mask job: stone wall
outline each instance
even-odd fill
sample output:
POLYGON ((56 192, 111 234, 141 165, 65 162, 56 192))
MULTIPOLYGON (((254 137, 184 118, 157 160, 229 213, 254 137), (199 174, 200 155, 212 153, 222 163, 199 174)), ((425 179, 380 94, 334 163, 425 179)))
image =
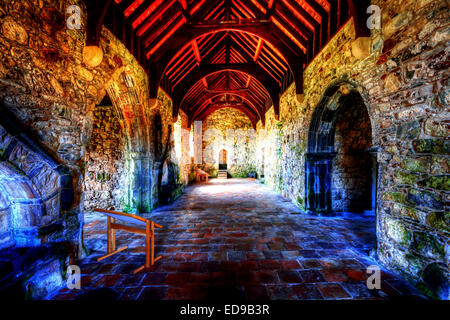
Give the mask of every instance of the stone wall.
POLYGON ((372 145, 378 148, 377 158, 379 167, 377 201, 377 222, 378 256, 382 263, 408 277, 427 294, 433 297, 448 298, 449 264, 450 259, 448 202, 449 192, 449 178, 448 115, 450 98, 449 77, 449 42, 450 38, 448 1, 372 1, 382 8, 382 30, 372 30, 370 55, 362 59, 356 58, 352 52, 355 36, 353 21, 344 26, 306 69, 304 75, 304 100, 299 102, 295 94, 294 84, 282 96, 280 106, 280 121, 275 121, 272 108, 266 115, 265 129, 258 123, 259 150, 265 147, 264 163, 266 182, 303 208, 305 204, 305 159, 308 147, 308 133, 315 108, 329 98, 323 95, 329 87, 349 83, 355 87, 363 99, 371 120, 372 145))
POLYGON ((210 173, 211 177, 215 177, 219 168, 219 155, 222 150, 226 150, 226 161, 228 173, 233 177, 248 177, 248 174, 256 171, 255 155, 256 151, 256 135, 251 123, 247 116, 241 112, 231 108, 222 108, 210 114, 202 124, 203 140, 202 138, 203 158, 203 169, 210 173))
POLYGON ((93 130, 87 147, 85 161, 84 188, 84 210, 89 211, 95 208, 102 208, 112 210, 116 210, 123 209, 125 191, 123 187, 126 183, 125 164, 125 159, 124 154, 126 149, 125 142, 126 144, 125 136, 113 106, 103 106, 99 105, 94 110, 93 130))

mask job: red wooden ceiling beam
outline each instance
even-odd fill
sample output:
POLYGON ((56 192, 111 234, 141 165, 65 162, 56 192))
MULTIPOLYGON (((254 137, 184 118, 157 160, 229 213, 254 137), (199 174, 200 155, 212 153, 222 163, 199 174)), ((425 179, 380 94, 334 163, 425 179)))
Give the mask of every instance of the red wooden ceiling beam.
MULTIPOLYGON (((319 4, 314 0, 305 0, 305 1, 314 11, 320 15, 322 21, 321 22, 321 45, 323 46, 327 43, 328 39, 328 12, 319 4)), ((317 52, 320 51, 319 49, 317 52)))
POLYGON ((263 39, 261 38, 259 38, 257 46, 255 52, 253 59, 253 60, 255 63, 258 59, 261 52, 262 45, 263 43, 263 39))
POLYGON ((272 22, 264 21, 245 21, 218 22, 198 23, 191 23, 186 25, 173 34, 159 49, 155 51, 151 57, 148 66, 151 81, 150 88, 150 98, 156 98, 159 83, 165 68, 177 53, 180 47, 183 47, 191 41, 203 35, 217 32, 230 30, 235 31, 248 32, 262 38, 266 41, 270 43, 272 47, 276 48, 287 62, 294 75, 294 79, 297 84, 297 93, 303 93, 302 80, 302 76, 303 69, 301 66, 304 61, 304 54, 299 49, 297 53, 292 51, 286 44, 286 40, 283 41, 279 34, 274 33, 275 27, 272 22))
POLYGON ((259 11, 258 9, 256 12, 254 12, 247 6, 247 2, 246 4, 245 1, 238 0, 234 0, 232 4, 235 8, 241 12, 247 18, 256 18, 261 17, 258 15, 259 11))
POLYGON ((194 39, 192 42, 192 46, 195 57, 198 63, 201 63, 201 57, 199 49, 197 43, 198 42, 194 39))
MULTIPOLYGON (((246 61, 250 61, 255 58, 254 57, 255 55, 253 56, 250 54, 248 50, 246 50, 245 45, 242 44, 239 42, 243 40, 238 35, 238 40, 236 40, 236 42, 239 46, 239 48, 237 48, 237 50, 245 59, 246 57, 246 61)), ((279 79, 278 77, 273 75, 271 72, 267 72, 268 74, 272 76, 275 81, 279 81, 279 79)), ((272 70, 272 65, 276 65, 274 63, 271 59, 269 59, 271 67, 272 70)), ((262 65, 261 62, 262 59, 260 59, 259 64, 262 65)), ((255 54, 257 50, 258 52, 258 49, 255 49, 255 54)), ((245 34, 242 34, 243 37, 245 37, 245 34)), ((278 61, 276 57, 274 60, 277 61, 278 61)), ((271 51, 266 51, 269 52, 271 51)))
POLYGON ((248 88, 251 82, 252 77, 250 76, 248 76, 246 84, 246 88, 248 88))
POLYGON ((338 0, 328 0, 330 4, 330 10, 328 30, 328 40, 330 40, 336 32, 338 29, 338 9, 337 4, 338 0))
POLYGON ((184 10, 187 10, 187 1, 185 0, 179 0, 179 2, 184 10))
POLYGON ((129 16, 125 18, 133 27, 133 29, 135 29, 141 25, 151 14, 157 10, 160 5, 164 3, 164 0, 158 0, 150 2, 145 2, 143 3, 132 12, 129 16))
POLYGON ((313 28, 314 32, 314 45, 313 52, 314 50, 314 55, 318 53, 320 50, 320 32, 321 34, 320 28, 320 24, 303 8, 296 2, 291 0, 282 0, 285 5, 291 10, 293 10, 300 16, 313 28))
POLYGON ((252 1, 246 0, 240 0, 241 3, 246 7, 254 14, 256 18, 262 19, 264 17, 264 13, 261 10, 261 9, 256 6, 252 1))
MULTIPOLYGON (((210 33, 231 30, 253 34, 267 41, 270 47, 274 48, 284 57, 293 73, 297 89, 297 93, 301 93, 302 87, 302 65, 305 61, 305 57, 301 50, 297 50, 286 36, 277 34, 272 23, 265 20, 247 19, 240 21, 219 21, 191 23, 183 26, 187 19, 186 10, 193 14, 207 12, 215 8, 217 3, 199 1, 188 9, 186 1, 178 0, 175 5, 179 16, 181 11, 182 20, 168 26, 165 31, 159 34, 145 49, 135 37, 133 32, 128 25, 135 21, 151 6, 145 2, 134 8, 134 12, 130 10, 130 17, 124 27, 120 28, 120 12, 113 17, 113 30, 122 34, 119 36, 138 59, 142 56, 141 64, 144 64, 149 73, 152 84, 150 84, 150 96, 155 97, 165 68, 180 48, 199 36, 210 33), (149 57, 150 61, 146 64, 144 57, 149 57)), ((256 1, 248 0, 235 0, 237 11, 251 13, 261 17, 270 6, 265 9, 256 1)), ((282 0, 296 5, 298 13, 302 15, 308 23, 314 25, 314 39, 309 40, 315 42, 308 46, 315 54, 318 49, 317 22, 312 16, 291 0, 282 0)), ((324 8, 315 1, 311 0, 305 0, 316 13, 323 17, 322 34, 327 20, 328 14, 324 8)), ((365 12, 366 7, 359 5, 355 6, 353 1, 349 1, 349 9, 355 17, 361 17, 354 12, 365 12)), ((307 34, 306 30, 311 31, 295 20, 290 20, 298 31, 303 27, 308 39, 311 34, 307 34)), ((256 60, 261 59, 262 40, 259 40, 255 54, 256 60)), ((119 5, 122 11, 130 6, 131 0, 123 0, 119 5)), ((154 16, 153 11, 138 25, 143 26, 154 16)), ((162 3, 155 8, 160 13, 169 11, 162 3)), ((150 28, 143 33, 143 40, 156 29, 150 28)), ((292 29, 290 33, 299 41, 299 37, 292 29)), ((195 56, 198 63, 200 54, 199 49, 195 56)), ((93 29, 100 30, 101 24, 99 24, 93 29)), ((280 2, 275 4, 271 7, 281 6, 280 2)), ((360 18, 354 24, 361 25, 360 18)), ((344 18, 340 17, 337 23, 341 23, 344 18)), ((265 66, 274 70, 270 65, 265 66)), ((101 1, 95 1, 98 5, 101 1)), ((118 5, 114 3, 116 9, 118 5)), ((95 15, 91 13, 91 18, 95 15)))
POLYGON ((157 50, 152 53, 154 54, 148 53, 147 55, 150 59, 153 62, 169 60, 169 62, 179 49, 194 39, 203 35, 211 33, 230 30, 233 31, 247 32, 255 35, 270 43, 284 56, 286 60, 291 62, 290 66, 298 64, 299 57, 304 59, 304 54, 299 50, 296 52, 292 52, 279 38, 279 34, 275 34, 273 23, 266 21, 245 20, 243 21, 233 21, 225 23, 221 22, 195 23, 189 23, 179 30, 164 44, 157 50))
POLYGON ((137 35, 142 38, 146 38, 151 30, 152 30, 152 26, 157 22, 160 21, 161 17, 165 14, 168 9, 171 8, 175 1, 176 0, 171 0, 160 6, 155 10, 151 12, 149 16, 137 26, 137 35))
POLYGON ((205 93, 202 97, 195 105, 201 107, 194 110, 195 106, 192 106, 192 108, 184 109, 187 114, 193 114, 194 118, 207 104, 213 104, 212 100, 218 97, 221 97, 225 94, 241 98, 243 102, 247 103, 248 107, 250 107, 261 119, 264 118, 265 106, 264 104, 261 104, 254 100, 253 95, 249 93, 237 92, 234 90, 229 90, 231 91, 216 94, 212 93, 205 93))

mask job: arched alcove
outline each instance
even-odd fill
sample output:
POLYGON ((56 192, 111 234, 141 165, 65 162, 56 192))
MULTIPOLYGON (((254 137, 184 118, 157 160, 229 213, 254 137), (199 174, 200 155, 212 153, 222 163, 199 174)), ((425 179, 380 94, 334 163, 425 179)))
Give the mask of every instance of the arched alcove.
POLYGON ((128 202, 129 194, 128 196, 129 172, 127 169, 126 157, 129 152, 127 140, 127 135, 121 114, 119 109, 115 107, 107 92, 102 101, 94 107, 92 121, 92 131, 89 142, 86 148, 84 178, 83 188, 84 196, 84 211, 88 212, 95 208, 101 208, 113 210, 119 210, 128 202))
POLYGON ((361 95, 354 86, 348 83, 338 83, 329 88, 314 112, 309 130, 308 149, 306 156, 306 210, 318 214, 329 214, 342 211, 359 212, 375 210, 377 166, 372 141, 371 121, 365 104, 361 95))
POLYGON ((33 184, 31 180, 19 170, 15 168, 7 162, 0 162, 0 249, 12 246, 36 245, 40 244, 37 234, 36 226, 40 225, 41 216, 45 216, 44 208, 42 204, 42 200, 40 195, 37 191, 33 189, 33 184))

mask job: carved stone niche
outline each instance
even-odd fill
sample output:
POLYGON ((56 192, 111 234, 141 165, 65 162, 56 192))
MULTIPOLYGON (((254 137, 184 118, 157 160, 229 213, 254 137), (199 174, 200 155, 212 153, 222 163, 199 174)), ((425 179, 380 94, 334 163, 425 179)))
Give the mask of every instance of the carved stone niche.
POLYGON ((69 208, 73 201, 72 177, 69 170, 55 162, 22 134, 16 135, 7 131, 4 127, 0 125, 0 149, 2 153, 0 160, 0 220, 0 249, 11 246, 37 246, 64 237, 64 222, 61 218, 61 211, 69 208))
POLYGON ((82 219, 81 212, 74 207, 74 195, 71 171, 57 162, 36 143, 31 140, 23 127, 4 106, 0 106, 0 268, 3 272, 0 287, 0 297, 12 297, 23 299, 22 293, 31 299, 42 299, 55 290, 64 285, 64 275, 62 270, 66 270, 68 262, 77 259, 80 246, 82 219), (14 289, 20 286, 21 290, 14 289))

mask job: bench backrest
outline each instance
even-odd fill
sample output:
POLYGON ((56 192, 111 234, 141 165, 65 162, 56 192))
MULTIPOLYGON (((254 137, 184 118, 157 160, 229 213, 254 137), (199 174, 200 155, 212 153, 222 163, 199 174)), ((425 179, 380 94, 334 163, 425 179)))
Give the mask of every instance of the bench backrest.
POLYGON ((143 225, 145 226, 148 220, 144 218, 134 215, 126 213, 96 208, 94 211, 103 213, 106 215, 119 220, 126 222, 133 223, 139 225, 143 225))
POLYGON ((108 210, 97 208, 96 207, 93 211, 103 213, 106 215, 119 220, 140 225, 145 225, 148 223, 153 223, 154 226, 158 228, 162 228, 162 226, 149 220, 139 216, 122 212, 119 212, 108 210))

